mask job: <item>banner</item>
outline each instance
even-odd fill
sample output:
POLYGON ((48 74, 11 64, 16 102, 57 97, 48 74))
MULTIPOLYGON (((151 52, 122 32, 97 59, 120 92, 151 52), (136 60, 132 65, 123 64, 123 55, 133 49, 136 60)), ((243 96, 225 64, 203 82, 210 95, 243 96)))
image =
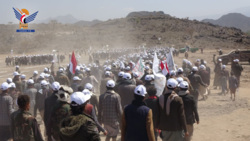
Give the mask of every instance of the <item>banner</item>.
POLYGON ((139 74, 138 79, 142 79, 141 78, 144 74, 144 63, 142 62, 142 58, 140 58, 136 64, 133 70, 131 71, 134 72, 138 72, 138 76, 139 74))

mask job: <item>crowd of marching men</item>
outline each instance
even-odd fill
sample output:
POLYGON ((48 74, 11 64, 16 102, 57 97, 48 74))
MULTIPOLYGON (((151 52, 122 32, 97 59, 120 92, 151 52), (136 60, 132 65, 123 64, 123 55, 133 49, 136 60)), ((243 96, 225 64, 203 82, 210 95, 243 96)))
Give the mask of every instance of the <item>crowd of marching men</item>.
POLYGON ((33 65, 50 64, 52 60, 56 57, 58 58, 56 59, 61 61, 59 62, 63 62, 65 59, 65 55, 60 55, 56 56, 53 54, 41 54, 43 55, 37 54, 39 55, 28 55, 12 56, 8 56, 5 58, 5 62, 6 66, 18 66, 33 65))
MULTIPOLYGON (((118 135, 121 130, 121 141, 154 141, 160 138, 164 141, 187 141, 191 140, 194 130, 193 123, 199 124, 198 103, 199 96, 204 100, 208 98, 211 70, 204 59, 197 59, 195 63, 183 58, 182 67, 177 67, 172 56, 169 48, 161 48, 156 51, 152 49, 143 52, 142 54, 138 53, 124 55, 112 60, 107 60, 101 65, 99 61, 92 61, 89 65, 79 64, 74 68, 75 61, 65 68, 61 67, 56 71, 54 61, 50 67, 44 69, 42 72, 34 71, 33 76, 28 77, 21 73, 20 67, 17 66, 12 78, 8 78, 1 86, 0 105, 0 138, 3 140, 13 139, 15 141, 41 141, 45 140, 52 141, 76 141, 81 140, 96 141, 100 141, 100 131, 106 136, 106 141, 116 141, 118 135), (40 127, 44 122, 45 128, 44 139, 41 134, 40 127)), ((225 94, 230 91, 232 95, 239 86, 239 78, 238 71, 242 72, 242 68, 239 63, 239 60, 235 59, 230 78, 226 65, 221 64, 221 60, 214 61, 215 67, 216 82, 214 82, 214 86, 218 86, 218 80, 223 93, 225 94)))

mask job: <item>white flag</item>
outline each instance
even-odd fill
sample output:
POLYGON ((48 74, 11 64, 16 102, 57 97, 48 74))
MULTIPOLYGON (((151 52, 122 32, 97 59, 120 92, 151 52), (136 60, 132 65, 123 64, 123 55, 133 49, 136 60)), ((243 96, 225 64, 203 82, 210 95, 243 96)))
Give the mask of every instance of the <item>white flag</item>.
POLYGON ((159 59, 157 57, 156 51, 154 54, 153 67, 153 73, 154 75, 159 72, 159 59))
POLYGON ((159 59, 157 58, 156 51, 154 55, 153 66, 154 82, 155 87, 157 90, 157 94, 156 94, 158 97, 162 94, 166 84, 166 77, 162 74, 157 72, 159 72, 159 59))
POLYGON ((157 91, 156 95, 159 97, 161 95, 162 95, 163 92, 166 84, 166 77, 162 74, 158 73, 153 76, 155 76, 154 79, 154 85, 157 91))
POLYGON ((139 74, 138 79, 142 79, 141 78, 144 74, 144 63, 142 62, 142 58, 140 58, 133 69, 132 72, 138 72, 138 76, 139 74))
POLYGON ((124 61, 120 61, 120 68, 123 69, 125 68, 125 66, 123 62, 124 61))
POLYGON ((176 69, 173 56, 172 53, 172 47, 167 55, 167 63, 169 71, 173 71, 172 70, 176 71, 176 69))

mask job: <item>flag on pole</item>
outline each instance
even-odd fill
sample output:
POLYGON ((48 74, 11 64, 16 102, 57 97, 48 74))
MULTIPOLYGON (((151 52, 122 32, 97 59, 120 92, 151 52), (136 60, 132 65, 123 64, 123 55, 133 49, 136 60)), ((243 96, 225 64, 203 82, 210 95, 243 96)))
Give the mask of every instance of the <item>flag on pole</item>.
POLYGON ((77 66, 77 62, 75 57, 74 50, 72 53, 70 65, 70 72, 73 74, 75 74, 75 71, 77 66))
POLYGON ((176 69, 173 56, 172 53, 172 47, 167 55, 167 66, 170 72, 171 71, 173 70, 176 71, 176 69))
POLYGON ((153 73, 154 75, 159 72, 159 59, 157 57, 156 51, 154 54, 153 67, 153 73))
POLYGON ((142 61, 142 58, 140 58, 136 64, 133 70, 131 71, 134 72, 138 72, 138 76, 139 74, 138 79, 142 79, 141 78, 144 74, 144 65, 142 61))
POLYGON ((157 58, 156 51, 155 53, 153 63, 153 67, 154 81, 155 89, 156 87, 157 91, 156 95, 159 97, 162 93, 165 87, 166 83, 166 77, 160 73, 158 73, 159 69, 158 70, 159 66, 159 59, 157 58))
POLYGON ((120 66, 121 69, 125 69, 125 63, 124 65, 123 61, 121 61, 119 62, 120 66))
POLYGON ((165 64, 161 61, 160 68, 161 66, 162 73, 165 77, 169 72, 167 65, 167 61, 165 64))
POLYGON ((165 67, 168 73, 169 73, 169 70, 168 65, 166 60, 165 63, 165 67))

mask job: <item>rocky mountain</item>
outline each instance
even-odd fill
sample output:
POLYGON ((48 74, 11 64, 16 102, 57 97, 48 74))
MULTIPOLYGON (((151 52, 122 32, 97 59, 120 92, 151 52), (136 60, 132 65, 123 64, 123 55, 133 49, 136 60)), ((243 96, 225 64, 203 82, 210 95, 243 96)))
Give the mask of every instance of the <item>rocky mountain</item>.
POLYGON ((86 21, 80 20, 82 21, 79 21, 73 24, 80 26, 93 26, 93 25, 101 23, 103 21, 97 20, 90 21, 86 21))
POLYGON ((147 11, 142 11, 138 12, 132 12, 128 14, 126 18, 135 18, 136 17, 141 18, 153 16, 159 17, 160 16, 166 16, 166 14, 164 12, 160 11, 149 12, 147 11))
POLYGON ((240 13, 248 17, 250 17, 250 6, 245 6, 247 7, 244 7, 233 10, 230 12, 228 13, 240 13))
POLYGON ((240 29, 245 32, 250 31, 250 17, 248 17, 242 14, 238 13, 231 13, 226 15, 225 15, 220 18, 216 20, 208 19, 203 20, 202 22, 207 22, 212 24, 217 25, 228 27, 234 27, 240 29))
POLYGON ((39 22, 39 20, 35 23, 48 23, 53 20, 54 21, 56 21, 63 24, 73 24, 79 21, 79 20, 74 17, 73 16, 69 14, 69 15, 62 16, 52 17, 54 18, 49 18, 44 20, 40 20, 39 22))

